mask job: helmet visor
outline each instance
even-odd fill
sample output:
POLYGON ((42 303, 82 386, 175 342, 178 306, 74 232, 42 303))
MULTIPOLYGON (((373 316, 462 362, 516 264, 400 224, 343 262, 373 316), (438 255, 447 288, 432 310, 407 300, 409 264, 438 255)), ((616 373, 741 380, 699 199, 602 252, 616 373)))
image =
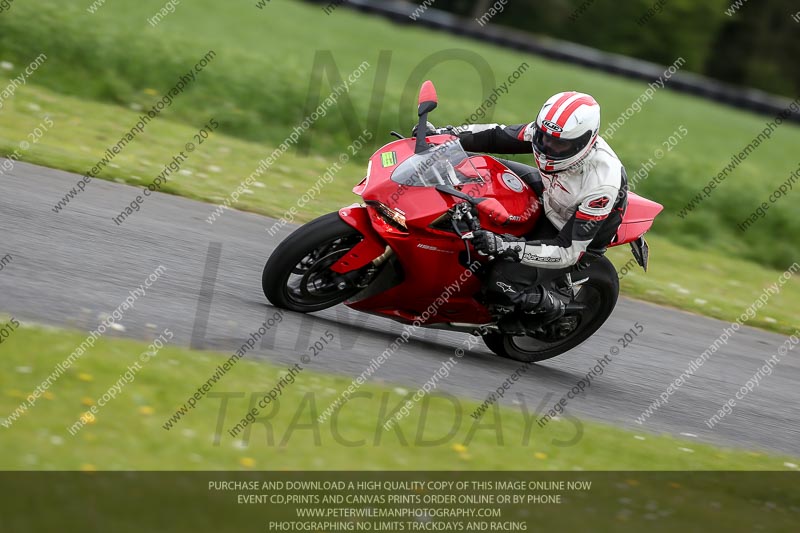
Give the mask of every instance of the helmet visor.
POLYGON ((592 137, 592 132, 588 131, 576 139, 566 139, 555 137, 547 133, 536 127, 532 143, 535 151, 545 155, 549 159, 556 161, 563 160, 573 157, 586 147, 592 137))

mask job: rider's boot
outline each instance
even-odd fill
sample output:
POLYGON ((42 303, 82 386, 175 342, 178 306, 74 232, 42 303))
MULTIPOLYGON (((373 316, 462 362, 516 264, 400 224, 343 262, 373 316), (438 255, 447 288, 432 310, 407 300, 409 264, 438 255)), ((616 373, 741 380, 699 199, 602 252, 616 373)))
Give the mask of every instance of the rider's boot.
POLYGON ((540 325, 552 322, 564 316, 566 310, 563 301, 556 297, 549 291, 540 285, 530 292, 526 292, 518 298, 517 313, 507 315, 500 320, 498 324, 501 330, 508 334, 515 335, 524 335, 528 328, 524 325, 529 322, 531 318, 535 318, 536 323, 540 325), (522 313, 522 317, 518 313, 522 313))
POLYGON ((534 291, 525 294, 519 306, 519 310, 524 313, 530 315, 536 315, 541 322, 546 324, 554 321, 564 316, 566 310, 564 302, 542 286, 538 286, 534 291))

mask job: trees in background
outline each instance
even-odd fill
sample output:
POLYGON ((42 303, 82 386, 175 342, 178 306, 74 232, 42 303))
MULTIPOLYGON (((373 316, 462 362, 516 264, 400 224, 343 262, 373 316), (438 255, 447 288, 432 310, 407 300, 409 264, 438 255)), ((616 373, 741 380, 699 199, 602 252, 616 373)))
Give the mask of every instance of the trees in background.
MULTIPOLYGON (((502 11, 491 20, 493 24, 509 26, 540 35, 544 35, 662 64, 672 64, 679 55, 686 59, 686 69, 734 84, 759 88, 769 92, 795 97, 800 93, 800 6, 795 0, 629 0, 507 0, 502 11)), ((497 0, 437 0, 435 6, 475 20, 496 4, 497 0)))

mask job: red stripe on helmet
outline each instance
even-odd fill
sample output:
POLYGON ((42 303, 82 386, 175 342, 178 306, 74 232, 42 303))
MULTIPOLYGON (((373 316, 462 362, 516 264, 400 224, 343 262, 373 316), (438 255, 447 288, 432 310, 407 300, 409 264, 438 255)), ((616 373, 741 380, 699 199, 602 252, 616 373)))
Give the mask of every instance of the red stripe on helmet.
POLYGON ((597 102, 592 97, 588 96, 584 96, 577 99, 570 104, 559 117, 557 124, 563 128, 566 124, 567 121, 576 110, 582 105, 586 105, 590 106, 597 105, 597 102))
POLYGON ((559 107, 565 103, 568 99, 577 94, 574 90, 563 94, 551 107, 546 116, 544 120, 552 120, 559 107))

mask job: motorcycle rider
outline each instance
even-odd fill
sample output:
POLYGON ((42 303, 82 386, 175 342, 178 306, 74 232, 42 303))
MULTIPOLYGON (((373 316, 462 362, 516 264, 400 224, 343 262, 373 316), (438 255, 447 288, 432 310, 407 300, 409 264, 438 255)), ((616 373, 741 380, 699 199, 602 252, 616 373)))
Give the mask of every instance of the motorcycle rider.
POLYGON ((538 269, 584 268, 593 260, 603 255, 616 234, 626 208, 628 187, 625 170, 616 154, 598 134, 600 123, 600 106, 591 95, 571 91, 557 94, 546 100, 534 122, 509 126, 494 124, 471 125, 457 128, 449 127, 439 132, 457 134, 465 151, 510 154, 533 153, 538 168, 511 161, 500 160, 534 189, 539 197, 545 214, 534 231, 524 239, 483 230, 475 231, 473 243, 477 251, 498 257, 490 271, 485 295, 495 311, 508 316, 499 322, 501 329, 523 333, 525 328, 514 313, 535 315, 539 323, 550 323, 562 317, 565 311, 563 301, 536 281, 538 269))

